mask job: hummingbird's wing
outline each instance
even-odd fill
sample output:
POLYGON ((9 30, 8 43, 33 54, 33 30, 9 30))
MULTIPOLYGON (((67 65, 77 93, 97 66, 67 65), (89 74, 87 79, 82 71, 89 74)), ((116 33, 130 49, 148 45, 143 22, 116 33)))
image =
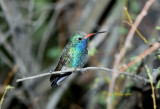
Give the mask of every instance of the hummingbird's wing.
POLYGON ((70 44, 67 44, 65 48, 64 48, 62 52, 58 63, 55 69, 55 71, 59 71, 63 69, 62 68, 66 65, 67 62, 70 58, 69 50, 70 44))
MULTIPOLYGON (((67 45, 62 52, 61 56, 57 65, 55 69, 55 71, 59 71, 62 70, 62 69, 66 64, 70 57, 70 55, 68 53, 69 48, 69 44, 67 44, 67 45)), ((58 85, 64 80, 71 74, 71 72, 67 72, 63 74, 52 74, 50 78, 51 83, 51 87, 56 86, 54 85, 58 85)))
POLYGON ((55 69, 55 71, 59 71, 63 68, 61 67, 64 67, 67 61, 68 59, 69 61, 69 55, 66 55, 65 51, 63 51, 58 63, 55 69))

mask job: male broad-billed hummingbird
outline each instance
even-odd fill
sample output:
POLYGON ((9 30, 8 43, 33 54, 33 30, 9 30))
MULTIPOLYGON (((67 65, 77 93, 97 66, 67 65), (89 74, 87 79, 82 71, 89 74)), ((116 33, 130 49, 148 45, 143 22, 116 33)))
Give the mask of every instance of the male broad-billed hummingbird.
MULTIPOLYGON (((69 68, 82 68, 84 65, 86 61, 88 54, 88 39, 91 35, 92 36, 96 34, 103 33, 106 31, 94 33, 88 34, 85 33, 80 31, 75 32, 72 36, 72 37, 67 45, 66 45, 61 54, 61 56, 58 63, 57 68, 56 66, 55 71, 59 71, 68 69, 69 68)), ((50 78, 51 83, 51 87, 56 86, 61 84, 61 82, 65 80, 72 72, 65 72, 67 73, 57 74, 52 74, 50 78)))

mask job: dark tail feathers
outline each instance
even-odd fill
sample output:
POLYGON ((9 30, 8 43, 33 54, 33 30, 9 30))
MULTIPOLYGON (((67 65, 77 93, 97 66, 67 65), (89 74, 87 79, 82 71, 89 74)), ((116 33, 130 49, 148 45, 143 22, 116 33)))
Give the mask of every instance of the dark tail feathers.
POLYGON ((72 72, 67 72, 63 74, 55 74, 51 75, 50 79, 51 83, 51 87, 56 86, 61 84, 61 82, 65 80, 71 73, 72 72))

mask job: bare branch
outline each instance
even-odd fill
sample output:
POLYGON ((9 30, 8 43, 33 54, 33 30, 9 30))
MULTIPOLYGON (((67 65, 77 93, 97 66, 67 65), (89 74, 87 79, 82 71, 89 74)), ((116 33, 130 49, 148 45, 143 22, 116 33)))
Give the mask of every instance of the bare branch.
POLYGON ((29 1, 28 14, 28 20, 31 21, 32 21, 33 13, 34 15, 33 11, 35 3, 35 0, 31 0, 29 1))
POLYGON ((152 46, 143 52, 138 56, 137 57, 137 58, 129 62, 126 66, 121 68, 121 70, 120 68, 121 72, 123 72, 132 66, 136 63, 144 58, 159 48, 160 48, 160 42, 156 42, 152 44, 152 46))
MULTIPOLYGON (((156 0, 148 0, 144 6, 141 12, 140 13, 137 17, 132 27, 129 32, 125 41, 125 43, 123 47, 119 53, 119 54, 116 55, 114 63, 113 69, 117 69, 119 64, 120 64, 120 62, 123 57, 126 53, 127 50, 130 45, 134 35, 135 31, 136 31, 135 28, 137 28, 144 17, 146 14, 147 16, 147 12, 150 7, 154 2, 156 0)), ((114 73, 113 71, 112 76, 110 84, 111 83, 109 86, 109 92, 112 92, 114 88, 115 82, 117 81, 115 81, 118 75, 115 71, 114 73)), ((112 109, 111 97, 110 95, 107 99, 107 107, 108 109, 112 109)))
MULTIPOLYGON (((46 73, 33 76, 29 77, 22 78, 17 80, 17 82, 28 80, 37 78, 50 75, 55 74, 59 74, 67 72, 75 72, 73 73, 78 72, 84 72, 96 70, 101 70, 111 72, 115 71, 113 72, 118 72, 120 71, 109 69, 110 68, 98 67, 87 67, 85 68, 76 68, 78 69, 72 68, 67 70, 59 71, 54 71, 56 72, 51 71, 46 73)), ((118 74, 122 74, 136 78, 140 80, 142 80, 146 82, 146 83, 151 81, 149 81, 149 80, 139 76, 138 75, 125 72, 120 73, 118 74)))

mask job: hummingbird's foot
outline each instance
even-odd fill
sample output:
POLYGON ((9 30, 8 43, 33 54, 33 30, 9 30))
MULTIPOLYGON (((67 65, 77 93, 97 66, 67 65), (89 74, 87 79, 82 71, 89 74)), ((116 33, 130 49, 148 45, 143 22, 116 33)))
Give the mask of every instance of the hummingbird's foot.
POLYGON ((79 73, 80 72, 84 74, 83 68, 78 68, 80 69, 79 73))
POLYGON ((80 68, 74 68, 74 72, 79 72, 79 70, 76 70, 80 68))
POLYGON ((80 72, 84 74, 83 68, 74 68, 75 71, 73 72, 80 72), (79 69, 81 70, 76 70, 79 69))
POLYGON ((83 68, 80 68, 81 71, 80 71, 83 75, 84 73, 83 68))
POLYGON ((54 71, 54 70, 50 70, 49 73, 55 72, 54 71))
POLYGON ((74 67, 74 72, 78 72, 76 67, 75 69, 74 67))

